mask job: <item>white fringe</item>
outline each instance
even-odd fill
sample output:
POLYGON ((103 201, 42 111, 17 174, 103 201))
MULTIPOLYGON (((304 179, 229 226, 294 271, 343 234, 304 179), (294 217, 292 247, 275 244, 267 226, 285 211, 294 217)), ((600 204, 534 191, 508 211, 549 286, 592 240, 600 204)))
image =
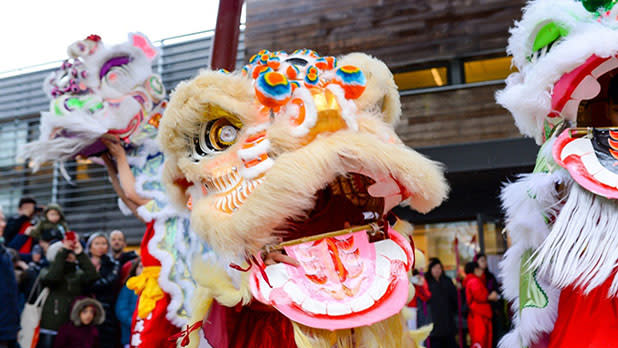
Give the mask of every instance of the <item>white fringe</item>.
MULTIPOLYGON (((572 184, 568 194, 567 200, 558 217, 550 234, 536 252, 534 261, 530 266, 538 269, 540 274, 551 281, 553 286, 563 288, 571 285, 581 288, 586 294, 602 284, 611 276, 616 268, 618 257, 618 208, 615 202, 593 194, 576 184, 572 184)), ((613 281, 607 297, 615 297, 618 292, 618 276, 613 281)))
POLYGON ((551 217, 556 215, 562 202, 556 184, 564 184, 571 181, 566 172, 561 170, 552 173, 536 173, 523 175, 515 182, 504 186, 501 195, 503 205, 506 215, 506 228, 512 240, 513 244, 506 253, 500 264, 503 296, 511 303, 511 308, 515 314, 514 319, 515 328, 500 341, 499 348, 525 347, 538 342, 545 335, 552 331, 556 319, 560 294, 560 290, 551 286, 545 281, 537 276, 538 283, 548 296, 548 305, 543 308, 524 308, 520 315, 519 308, 519 289, 521 258, 523 253, 529 249, 536 249, 544 240, 549 235, 550 231, 544 217, 551 217))

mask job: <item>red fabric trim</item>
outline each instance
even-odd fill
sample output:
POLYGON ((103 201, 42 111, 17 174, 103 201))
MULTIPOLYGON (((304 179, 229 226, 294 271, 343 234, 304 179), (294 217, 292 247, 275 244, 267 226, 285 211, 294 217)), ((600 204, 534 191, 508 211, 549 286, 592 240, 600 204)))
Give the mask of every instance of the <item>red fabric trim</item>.
POLYGON ((273 348, 286 347, 295 348, 294 334, 291 321, 272 308, 255 301, 249 305, 230 308, 221 305, 215 301, 203 325, 204 335, 213 348, 273 348))
POLYGON ((569 287, 561 291, 558 311, 558 316, 550 337, 549 348, 603 348, 618 347, 618 297, 606 298, 615 274, 605 281, 602 285, 591 291, 588 295, 584 295, 582 290, 569 287))

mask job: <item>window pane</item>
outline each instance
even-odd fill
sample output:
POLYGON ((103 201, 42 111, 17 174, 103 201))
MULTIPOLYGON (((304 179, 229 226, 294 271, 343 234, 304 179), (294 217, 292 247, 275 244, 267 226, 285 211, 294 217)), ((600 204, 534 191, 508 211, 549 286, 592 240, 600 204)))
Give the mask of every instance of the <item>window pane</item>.
POLYGON ((501 80, 506 78, 516 68, 511 68, 511 57, 502 57, 496 58, 470 61, 464 62, 465 83, 471 83, 484 81, 501 80))
POLYGON ((413 71, 395 74, 394 78, 399 90, 406 90, 419 88, 436 87, 446 85, 448 81, 447 76, 447 71, 446 67, 437 67, 433 68, 413 71))
POLYGON ((16 157, 19 149, 25 144, 27 135, 27 123, 22 121, 18 121, 14 122, 9 122, 0 124, 0 167, 9 166, 16 163, 16 157))
POLYGON ((478 239, 478 229, 476 221, 463 221, 461 222, 443 223, 420 225, 415 225, 413 235, 415 247, 425 253, 426 260, 432 257, 438 257, 442 262, 450 277, 454 276, 457 262, 455 255, 455 237, 458 241, 459 261, 460 267, 471 261, 475 254, 479 250, 478 239))

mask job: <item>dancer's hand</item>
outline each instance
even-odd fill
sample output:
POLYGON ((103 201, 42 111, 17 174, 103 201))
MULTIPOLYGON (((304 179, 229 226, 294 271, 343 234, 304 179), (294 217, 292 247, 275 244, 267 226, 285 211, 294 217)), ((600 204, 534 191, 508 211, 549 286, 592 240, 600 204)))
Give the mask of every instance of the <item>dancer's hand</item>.
POLYGON ((116 159, 122 158, 125 157, 126 153, 124 148, 120 143, 119 141, 114 141, 118 139, 102 138, 101 137, 101 142, 107 147, 111 155, 116 159))
POLYGON ((264 262, 267 265, 271 265, 277 263, 282 263, 290 265, 296 267, 300 266, 299 262, 295 259, 291 257, 280 252, 271 252, 267 254, 266 255, 264 262))
POLYGON ((83 251, 83 247, 79 240, 76 240, 74 246, 73 251, 74 251, 76 255, 80 255, 83 251))

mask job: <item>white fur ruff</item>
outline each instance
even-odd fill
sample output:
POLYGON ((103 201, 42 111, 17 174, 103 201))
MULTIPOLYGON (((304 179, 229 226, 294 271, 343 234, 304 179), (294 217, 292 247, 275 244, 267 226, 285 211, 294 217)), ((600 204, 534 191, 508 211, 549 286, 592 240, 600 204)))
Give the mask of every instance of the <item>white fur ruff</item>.
POLYGON ((500 264, 503 293, 506 299, 510 301, 514 317, 515 328, 500 341, 499 348, 523 347, 539 341, 544 335, 552 331, 556 319, 559 300, 560 290, 549 285, 545 279, 537 277, 538 284, 548 296, 548 305, 543 308, 525 308, 519 313, 519 301, 521 258, 526 250, 533 249, 540 245, 550 232, 544 217, 555 216, 560 204, 560 197, 555 185, 570 180, 564 171, 557 171, 553 173, 538 173, 523 175, 516 182, 508 184, 503 188, 501 196, 507 220, 507 228, 513 244, 506 253, 500 264))
MULTIPOLYGON (((551 232, 537 251, 532 267, 538 268, 540 274, 551 280, 553 285, 560 288, 571 286, 581 287, 586 294, 602 284, 614 273, 618 259, 618 207, 615 201, 606 199, 590 192, 573 183, 568 191, 568 197, 553 227, 551 232)), ((607 296, 612 297, 618 293, 618 279, 614 278, 607 296)))

